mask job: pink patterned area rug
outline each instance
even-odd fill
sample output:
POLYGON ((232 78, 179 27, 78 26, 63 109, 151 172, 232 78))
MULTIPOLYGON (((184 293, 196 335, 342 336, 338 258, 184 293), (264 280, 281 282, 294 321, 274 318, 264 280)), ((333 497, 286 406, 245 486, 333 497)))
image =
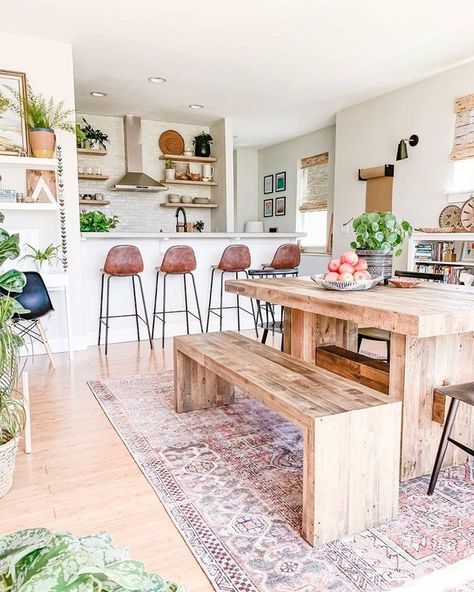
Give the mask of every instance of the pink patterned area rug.
POLYGON ((154 375, 91 381, 89 385, 109 419, 164 505, 193 553, 202 566, 216 590, 220 592, 310 592, 383 591, 469 556, 474 547, 474 464, 467 464, 443 471, 433 498, 426 497, 427 478, 419 478, 400 485, 400 516, 390 523, 313 549, 300 535, 302 492, 302 444, 299 430, 260 404, 240 395, 232 406, 177 415, 173 408, 173 373, 169 371, 154 375))

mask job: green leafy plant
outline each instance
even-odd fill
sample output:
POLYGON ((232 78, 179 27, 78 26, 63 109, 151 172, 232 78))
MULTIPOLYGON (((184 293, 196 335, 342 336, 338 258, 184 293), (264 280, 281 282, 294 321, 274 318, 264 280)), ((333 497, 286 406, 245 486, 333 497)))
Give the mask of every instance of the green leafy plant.
POLYGON ((108 217, 103 213, 99 211, 85 211, 85 210, 80 213, 80 228, 81 232, 109 232, 110 229, 115 229, 119 221, 117 214, 111 217, 108 217))
POLYGON ((165 161, 165 168, 168 169, 174 169, 175 167, 175 163, 171 160, 169 159, 165 161))
POLYGON ((34 528, 15 532, 0 538, 0 592, 185 592, 182 587, 165 581, 159 575, 147 573, 144 566, 141 562, 130 560, 128 550, 114 547, 110 534, 103 532, 92 535, 77 537, 68 532, 55 533, 43 528, 34 528))
POLYGON ((86 139, 86 135, 80 125, 76 123, 75 129, 76 139, 76 143, 77 147, 82 147, 86 139))
MULTIPOLYGON (((356 237, 355 241, 351 242, 351 248, 356 249, 382 250, 387 254, 403 243, 406 238, 411 236, 413 229, 409 222, 405 220, 398 222, 395 216, 390 212, 367 212, 352 220, 352 224, 356 237)), ((397 249, 394 254, 397 256, 401 255, 402 249, 397 249)))
POLYGON ((84 124, 86 125, 81 128, 85 135, 85 139, 90 141, 92 145, 98 145, 101 149, 106 150, 106 144, 111 142, 110 141, 107 134, 98 129, 93 128, 83 117, 84 124))
POLYGON ((202 232, 205 226, 203 221, 196 221, 195 225, 194 223, 194 229, 195 227, 198 232, 202 232))
POLYGON ((211 135, 203 131, 201 133, 194 137, 193 143, 194 145, 199 144, 211 144, 213 143, 213 139, 211 135))
MULTIPOLYGON (((15 270, 10 270, 0 274, 0 427, 0 445, 6 443, 15 438, 19 437, 24 426, 25 418, 25 411, 22 401, 15 396, 15 389, 18 376, 18 349, 23 343, 22 339, 15 333, 12 324, 12 319, 16 313, 26 312, 11 294, 15 295, 21 292, 26 283, 26 278, 24 274, 15 270)), ((7 259, 15 259, 20 255, 19 234, 10 235, 5 229, 0 229, 0 267, 4 264, 7 259)), ((4 221, 4 216, 0 212, 0 222, 4 221)))
POLYGON ((60 245, 56 246, 51 243, 44 250, 38 249, 29 244, 25 245, 32 251, 24 256, 19 261, 26 260, 30 260, 34 261, 38 263, 40 270, 44 262, 50 265, 61 262, 61 260, 58 255, 59 246, 60 245))

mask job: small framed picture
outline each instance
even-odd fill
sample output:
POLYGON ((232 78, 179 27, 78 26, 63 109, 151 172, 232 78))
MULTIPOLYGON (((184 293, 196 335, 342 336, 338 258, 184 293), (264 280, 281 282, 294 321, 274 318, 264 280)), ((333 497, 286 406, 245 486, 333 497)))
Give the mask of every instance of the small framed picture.
POLYGON ((0 154, 5 155, 28 155, 28 131, 25 116, 25 104, 27 92, 27 86, 26 75, 21 72, 16 72, 0 70, 0 154))
POLYGON ((286 191, 286 172, 275 173, 275 191, 277 192, 286 191))
POLYGON ((268 194, 273 193, 274 189, 273 184, 273 175, 266 175, 268 176, 264 176, 264 194, 268 194))
POLYGON ((274 216, 273 215, 273 199, 272 198, 268 199, 264 199, 264 216, 265 218, 274 216))
POLYGON ((286 197, 278 197, 276 198, 275 199, 275 215, 278 216, 282 216, 286 215, 286 197))
POLYGON ((468 241, 463 244, 463 249, 461 259, 464 262, 474 262, 474 241, 468 241))

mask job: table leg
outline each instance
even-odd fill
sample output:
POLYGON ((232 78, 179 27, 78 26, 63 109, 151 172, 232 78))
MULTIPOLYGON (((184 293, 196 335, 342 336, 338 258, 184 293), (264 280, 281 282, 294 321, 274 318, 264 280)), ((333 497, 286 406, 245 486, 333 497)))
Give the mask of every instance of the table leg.
MULTIPOLYGON (((434 400, 433 387, 471 381, 474 377, 473 361, 474 357, 474 332, 462 334, 424 338, 418 338, 392 333, 391 340, 391 353, 389 395, 393 400, 403 400, 402 430, 401 480, 405 481, 431 472, 442 431, 442 424, 433 419, 434 400)), ((467 442, 474 429, 474 415, 472 406, 462 405, 455 423, 452 438, 467 442)), ((449 446, 444 465, 449 466, 464 462, 468 456, 455 446, 449 446)), ((439 398, 436 404, 436 411, 439 416, 439 398)))

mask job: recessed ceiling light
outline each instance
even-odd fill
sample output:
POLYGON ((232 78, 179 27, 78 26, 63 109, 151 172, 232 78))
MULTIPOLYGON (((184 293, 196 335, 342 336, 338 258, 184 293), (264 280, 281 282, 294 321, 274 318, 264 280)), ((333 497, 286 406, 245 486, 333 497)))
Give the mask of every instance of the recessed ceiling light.
POLYGON ((148 78, 148 81, 152 83, 163 83, 167 82, 167 79, 163 77, 157 77, 153 76, 148 78))
POLYGON ((96 97, 104 97, 108 95, 104 92, 98 91, 93 91, 89 93, 91 94, 89 95, 96 97))
POLYGON ((195 109, 195 110, 199 109, 203 109, 204 107, 203 105, 197 104, 190 104, 189 107, 191 109, 195 109))

